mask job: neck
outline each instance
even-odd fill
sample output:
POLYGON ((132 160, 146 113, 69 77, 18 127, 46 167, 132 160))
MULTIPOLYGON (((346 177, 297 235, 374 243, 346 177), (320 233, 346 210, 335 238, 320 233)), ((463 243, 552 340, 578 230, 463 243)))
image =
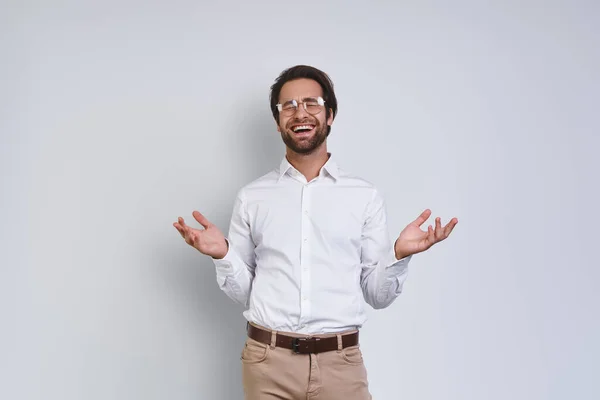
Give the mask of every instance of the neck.
POLYGON ((325 163, 326 163, 330 156, 324 142, 323 145, 318 147, 313 153, 305 154, 297 153, 287 148, 286 157, 289 163, 301 173, 303 174, 308 182, 318 176, 321 169, 325 163))

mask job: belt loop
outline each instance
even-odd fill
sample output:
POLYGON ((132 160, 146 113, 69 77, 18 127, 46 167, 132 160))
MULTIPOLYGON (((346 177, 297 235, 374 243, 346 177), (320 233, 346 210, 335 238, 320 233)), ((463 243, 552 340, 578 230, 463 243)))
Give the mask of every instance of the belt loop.
POLYGON ((337 338, 337 342, 338 346, 337 351, 339 353, 342 351, 343 347, 342 342, 342 338, 341 334, 337 334, 336 336, 337 338))
POLYGON ((271 349, 274 349, 276 345, 276 340, 277 332, 274 330, 272 330, 271 333, 271 341, 270 345, 271 349))

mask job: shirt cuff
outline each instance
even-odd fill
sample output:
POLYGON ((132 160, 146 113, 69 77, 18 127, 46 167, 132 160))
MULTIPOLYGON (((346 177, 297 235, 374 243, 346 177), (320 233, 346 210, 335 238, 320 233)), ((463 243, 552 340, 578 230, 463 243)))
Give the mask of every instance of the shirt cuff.
POLYGON ((389 253, 385 263, 384 263, 386 271, 394 275, 399 275, 405 272, 408 267, 410 261, 412 257, 412 255, 407 256, 399 260, 396 257, 393 247, 389 253))
POLYGON ((224 282, 225 278, 234 276, 236 274, 235 267, 237 263, 236 258, 235 252, 227 238, 225 238, 228 245, 228 250, 225 256, 221 259, 211 258, 214 264, 216 269, 217 279, 220 283, 224 282))

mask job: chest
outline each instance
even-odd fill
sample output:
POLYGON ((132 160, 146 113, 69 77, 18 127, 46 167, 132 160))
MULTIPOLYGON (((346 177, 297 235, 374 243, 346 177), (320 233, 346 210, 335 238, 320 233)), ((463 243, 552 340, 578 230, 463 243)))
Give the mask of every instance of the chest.
POLYGON ((330 243, 353 245, 359 243, 365 219, 365 214, 369 199, 368 192, 346 187, 325 187, 306 185, 296 185, 267 190, 248 204, 248 214, 252 235, 257 245, 279 246, 285 243, 298 242, 307 239, 316 239, 330 243))

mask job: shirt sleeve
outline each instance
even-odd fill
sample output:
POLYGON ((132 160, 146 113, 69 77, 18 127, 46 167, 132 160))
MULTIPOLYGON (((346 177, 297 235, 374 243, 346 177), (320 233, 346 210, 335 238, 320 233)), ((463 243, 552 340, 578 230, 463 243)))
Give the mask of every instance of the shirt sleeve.
POLYGON ((227 238, 228 248, 227 254, 221 259, 213 259, 216 270, 216 278, 219 286, 224 293, 233 300, 238 303, 248 306, 248 302, 255 270, 255 245, 251 235, 251 231, 247 211, 247 205, 244 199, 243 193, 241 190, 237 196, 234 205, 227 238))
POLYGON ((367 207, 361 239, 361 285, 365 301, 375 309, 380 309, 389 306, 400 294, 407 275, 409 262, 412 256, 405 257, 399 260, 396 258, 393 244, 390 240, 387 224, 387 216, 385 203, 379 192, 375 189, 370 202, 367 207))

